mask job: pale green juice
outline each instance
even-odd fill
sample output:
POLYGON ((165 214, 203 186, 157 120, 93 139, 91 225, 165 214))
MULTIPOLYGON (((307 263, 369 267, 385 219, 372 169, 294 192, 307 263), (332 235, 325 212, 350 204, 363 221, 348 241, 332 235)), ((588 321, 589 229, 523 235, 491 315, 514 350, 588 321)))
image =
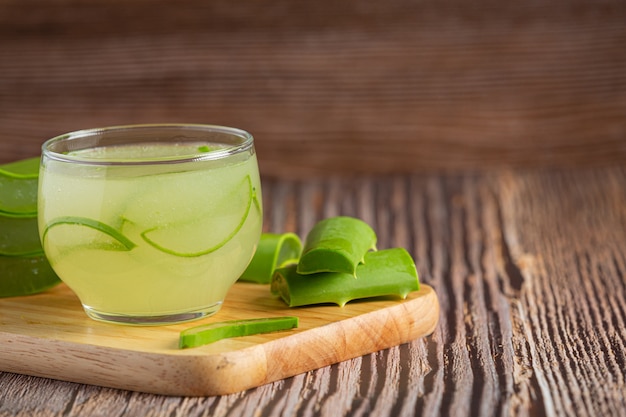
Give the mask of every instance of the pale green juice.
MULTIPOLYGON (((228 290, 245 269, 255 250, 262 229, 261 189, 255 152, 251 150, 220 159, 171 164, 126 166, 107 166, 78 163, 69 164, 53 160, 44 161, 40 177, 39 228, 46 254, 53 268, 62 279, 80 298, 87 313, 128 316, 163 316, 195 311, 216 312, 228 290)), ((194 143, 182 145, 140 145, 99 148, 68 154, 83 158, 132 160, 207 152, 219 152, 219 146, 208 143, 194 143)))

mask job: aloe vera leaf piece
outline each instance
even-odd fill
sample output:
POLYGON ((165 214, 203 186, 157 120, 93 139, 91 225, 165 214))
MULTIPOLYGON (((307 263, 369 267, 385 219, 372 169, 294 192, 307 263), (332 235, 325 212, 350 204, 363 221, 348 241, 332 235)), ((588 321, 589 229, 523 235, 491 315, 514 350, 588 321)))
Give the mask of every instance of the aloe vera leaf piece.
POLYGON ((42 292, 55 286, 61 282, 51 267, 45 256, 25 257, 10 257, 0 256, 0 297, 6 297, 30 295, 42 292))
MULTIPOLYGON (((147 230, 141 233, 141 237, 150 245, 156 249, 165 253, 181 257, 199 257, 216 251, 228 243, 242 228, 248 218, 256 192, 255 188, 253 187, 251 178, 248 174, 244 180, 247 185, 247 202, 242 215, 236 227, 226 236, 216 244, 204 249, 197 251, 183 251, 167 247, 162 244, 157 242, 157 238, 154 236, 160 233, 167 233, 167 229, 159 228, 158 227, 147 230), (154 237, 148 237, 150 233, 154 237)), ((194 227, 194 224, 188 224, 187 227, 194 227)))
POLYGON ((376 250, 377 237, 373 229, 365 222, 356 218, 344 216, 326 218, 315 224, 307 236, 302 254, 297 266, 297 272, 304 275, 322 272, 344 272, 354 275, 358 264, 363 262, 365 254, 369 251, 376 250))
POLYGON ((263 318, 243 320, 236 320, 213 323, 197 326, 184 330, 180 333, 179 344, 179 348, 189 348, 209 344, 227 338, 232 338, 292 329, 298 327, 299 321, 297 317, 287 317, 263 318))
POLYGON ((39 172, 40 157, 33 157, 31 158, 24 159, 1 165, 0 166, 0 176, 10 177, 23 179, 26 178, 38 178, 39 172))
POLYGON ((383 296, 397 296, 404 298, 411 292, 419 289, 419 279, 413 259, 404 248, 393 248, 368 253, 365 257, 365 262, 357 267, 356 280, 350 273, 324 272, 312 275, 304 275, 298 274, 294 265, 278 269, 274 273, 271 285, 271 292, 278 295, 291 307, 318 304, 332 303, 343 307, 350 300, 383 296))
POLYGON ((43 251, 39 237, 37 221, 37 217, 32 215, 27 216, 14 214, 0 213, 0 255, 9 256, 19 256, 42 255, 43 251))
POLYGON ((48 233, 54 227, 62 225, 74 225, 87 227, 101 232, 109 236, 116 241, 121 244, 120 250, 131 250, 137 245, 116 229, 106 224, 96 220, 88 218, 75 216, 63 216, 54 219, 48 223, 47 223, 42 235, 42 241, 45 241, 48 233))
POLYGON ((6 164, 0 166, 0 212, 5 213, 30 214, 35 215, 37 212, 37 195, 39 168, 39 158, 31 158, 6 164))
POLYGON ((297 263, 302 249, 302 244, 300 239, 296 234, 292 233, 277 234, 271 233, 263 233, 261 237, 254 255, 250 263, 238 280, 254 282, 262 284, 270 284, 274 270, 292 263, 297 263))
POLYGON ((38 179, 18 179, 0 176, 0 212, 14 214, 37 215, 37 195, 38 179))

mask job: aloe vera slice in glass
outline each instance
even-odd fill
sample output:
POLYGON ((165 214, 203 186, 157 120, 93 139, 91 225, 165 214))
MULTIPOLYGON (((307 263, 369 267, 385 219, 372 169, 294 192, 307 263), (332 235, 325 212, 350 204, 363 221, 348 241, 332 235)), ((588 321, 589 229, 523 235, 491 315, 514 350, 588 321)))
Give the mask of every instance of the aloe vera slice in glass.
POLYGON ((302 254, 297 266, 297 272, 304 275, 322 272, 342 272, 354 275, 358 264, 364 262, 364 255, 371 250, 376 250, 377 237, 373 229, 365 222, 356 218, 344 216, 338 216, 325 219, 315 224, 307 236, 302 254))
POLYGON ((6 297, 30 295, 42 292, 55 286, 61 282, 44 256, 24 257, 12 257, 0 256, 0 297, 6 297))
POLYGON ((249 265, 238 280, 267 284, 271 282, 272 275, 275 269, 291 264, 297 263, 302 249, 302 244, 300 239, 296 234, 292 233, 277 234, 271 233, 263 233, 258 244, 256 251, 249 265))
POLYGON ((63 216, 54 219, 47 224, 42 235, 42 240, 44 245, 49 234, 62 227, 73 227, 72 239, 75 243, 72 246, 77 246, 98 247, 99 249, 120 250, 126 251, 131 250, 137 245, 119 231, 111 226, 96 220, 88 218, 76 216, 63 216), (94 230, 101 233, 102 239, 96 240, 89 230, 94 230))
MULTIPOLYGON (((250 176, 246 176, 239 187, 234 191, 235 200, 244 201, 244 205, 239 205, 238 211, 234 212, 236 216, 236 223, 233 225, 228 222, 216 222, 214 213, 209 213, 205 216, 182 224, 176 224, 149 229, 141 233, 141 237, 150 245, 156 249, 168 254, 183 257, 199 257, 213 252, 219 249, 229 242, 243 227, 248 217, 256 195, 250 176), (169 243, 176 240, 171 237, 177 235, 190 236, 184 241, 178 241, 176 246, 169 243), (218 226, 226 229, 207 234, 206 230, 210 228, 216 230, 218 226)), ((233 212, 232 205, 225 203, 222 212, 233 212)), ((224 201, 229 202, 233 200, 232 195, 224 201)))
POLYGON ((239 337, 258 334, 292 329, 298 327, 298 317, 288 317, 264 318, 242 320, 236 320, 212 323, 193 327, 182 331, 179 338, 179 348, 189 348, 209 344, 227 338, 239 337))
POLYGON ((36 158, 30 158, 14 162, 8 164, 0 165, 0 212, 8 213, 29 214, 37 214, 37 195, 39 168, 39 157, 36 158))
POLYGON ((330 303, 342 306, 352 300, 383 296, 397 296, 404 299, 411 292, 419 289, 419 279, 413 259, 404 248, 393 248, 365 254, 365 263, 358 265, 356 273, 356 280, 351 274, 338 272, 324 272, 312 275, 304 275, 298 274, 294 265, 278 269, 274 273, 271 285, 271 292, 279 296, 291 307, 330 303))
POLYGON ((0 213, 0 255, 9 256, 19 256, 40 255, 44 253, 40 242, 37 223, 37 217, 32 215, 22 215, 16 214, 0 213))

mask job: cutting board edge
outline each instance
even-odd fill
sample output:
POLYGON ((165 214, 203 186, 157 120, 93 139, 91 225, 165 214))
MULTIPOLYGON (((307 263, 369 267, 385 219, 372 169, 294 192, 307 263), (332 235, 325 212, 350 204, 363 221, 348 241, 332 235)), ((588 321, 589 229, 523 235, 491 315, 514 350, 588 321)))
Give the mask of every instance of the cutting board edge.
POLYGON ((432 334, 438 324, 440 312, 440 305, 436 294, 430 286, 422 285, 425 294, 419 298, 347 319, 310 330, 302 335, 306 335, 306 343, 293 337, 283 341, 295 345, 285 350, 280 339, 263 345, 269 357, 280 358, 273 363, 279 363, 292 361, 300 364, 299 368, 293 366, 291 371, 280 370, 268 373, 265 381, 262 385, 313 370, 403 344, 432 334), (346 343, 343 349, 333 349, 325 355, 307 357, 307 343, 315 343, 315 339, 321 341, 323 346, 330 346, 325 343, 325 339, 329 339, 325 333, 343 333, 346 343), (403 320, 414 307, 417 314, 423 313, 420 318, 409 322, 407 327, 402 326, 403 320), (348 343, 349 339, 360 337, 362 343, 358 344, 348 343), (277 346, 281 347, 279 353, 270 352, 277 346), (372 326, 372 317, 376 317, 377 326, 372 326), (387 337, 381 337, 377 331, 385 333, 387 337), (283 351, 290 352, 286 356, 283 351), (384 311, 385 315, 380 314, 384 311))
POLYGON ((184 396, 209 396, 230 394, 242 391, 414 340, 432 333, 438 322, 439 305, 436 293, 428 285, 422 285, 423 295, 415 299, 287 336, 261 344, 233 351, 211 354, 203 353, 175 354, 163 352, 141 352, 104 346, 81 344, 62 340, 46 339, 46 349, 40 348, 41 338, 16 334, 0 333, 0 343, 6 348, 0 356, 0 369, 10 372, 119 389, 165 395, 184 396), (344 343, 318 355, 311 355, 310 348, 317 346, 329 347, 327 341, 334 336, 342 336, 344 343), (366 343, 347 343, 356 336, 366 343), (422 316, 404 323, 407 317, 412 317, 416 312, 422 316), (385 337, 377 337, 384 333, 385 337))

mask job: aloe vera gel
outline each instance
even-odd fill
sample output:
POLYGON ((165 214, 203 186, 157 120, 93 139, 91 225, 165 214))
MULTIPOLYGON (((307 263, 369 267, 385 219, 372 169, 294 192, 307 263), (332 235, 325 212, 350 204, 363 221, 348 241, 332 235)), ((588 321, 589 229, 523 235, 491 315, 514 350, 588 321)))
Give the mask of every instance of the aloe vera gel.
POLYGON ((139 125, 77 132, 53 139, 44 144, 39 187, 39 231, 45 253, 56 273, 79 297, 88 315, 94 319, 133 324, 165 324, 203 317, 217 312, 228 291, 250 262, 260 237, 262 225, 261 189, 252 136, 242 130, 204 125, 139 125))

